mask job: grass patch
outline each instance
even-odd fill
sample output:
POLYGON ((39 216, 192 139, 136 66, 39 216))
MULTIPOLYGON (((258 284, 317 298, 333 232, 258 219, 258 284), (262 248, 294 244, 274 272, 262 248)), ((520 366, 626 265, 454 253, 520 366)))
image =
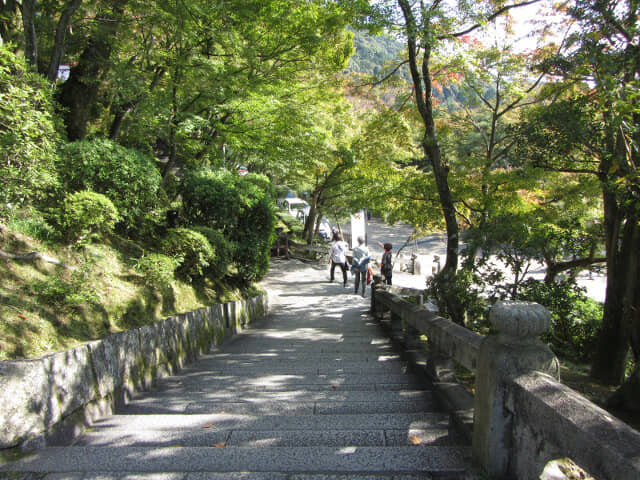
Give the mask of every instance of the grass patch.
POLYGON ((120 237, 112 237, 106 244, 94 244, 78 249, 48 240, 46 228, 38 226, 38 222, 31 221, 26 223, 14 222, 11 227, 0 226, 0 251, 13 256, 36 252, 59 261, 61 266, 43 259, 0 257, 0 360, 37 358, 48 353, 59 351, 117 332, 146 325, 176 314, 239 298, 255 293, 256 288, 220 282, 215 283, 207 278, 191 284, 175 278, 167 286, 149 285, 135 267, 135 259, 140 257, 144 251, 144 246, 120 237), (24 228, 25 233, 13 228, 24 228))

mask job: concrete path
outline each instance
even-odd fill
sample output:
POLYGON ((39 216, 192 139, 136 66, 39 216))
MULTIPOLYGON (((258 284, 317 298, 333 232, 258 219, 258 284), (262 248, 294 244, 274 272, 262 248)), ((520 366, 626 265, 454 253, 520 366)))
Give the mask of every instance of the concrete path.
POLYGON ((0 471, 45 472, 47 480, 80 479, 213 479, 301 480, 344 479, 377 480, 470 479, 470 450, 448 426, 448 415, 438 409, 428 385, 422 378, 412 374, 403 360, 367 314, 369 300, 352 293, 352 282, 346 290, 341 283, 327 283, 327 267, 276 260, 262 285, 270 291, 271 314, 223 346, 184 369, 177 375, 163 379, 154 390, 140 395, 117 414, 99 421, 71 446, 48 447, 13 464, 0 466, 0 471))
MULTIPOLYGON (((384 223, 381 219, 374 217, 368 223, 368 245, 375 259, 381 258, 383 251, 377 243, 391 242, 394 246, 393 250, 394 256, 398 250, 404 246, 403 254, 404 258, 398 261, 401 263, 408 262, 412 254, 419 256, 422 268, 422 273, 415 275, 394 270, 393 281, 397 286, 421 289, 425 288, 426 282, 432 276, 433 259, 434 255, 440 256, 442 266, 446 259, 446 236, 442 233, 432 233, 418 238, 405 246, 407 240, 414 230, 410 225, 400 222, 390 226, 384 223)), ((584 271, 577 276, 577 284, 584 289, 589 297, 599 302, 604 302, 606 290, 606 273, 600 273, 584 271)), ((544 278, 546 268, 542 263, 533 262, 528 277, 540 280, 544 278)), ((505 265, 494 258, 493 262, 497 268, 503 271, 508 278, 511 274, 509 270, 505 265)))

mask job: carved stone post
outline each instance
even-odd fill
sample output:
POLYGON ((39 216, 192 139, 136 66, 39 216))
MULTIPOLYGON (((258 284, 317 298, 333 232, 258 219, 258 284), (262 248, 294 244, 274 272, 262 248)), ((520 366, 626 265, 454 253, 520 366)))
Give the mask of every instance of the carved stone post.
POLYGON ((508 380, 520 374, 531 371, 542 371, 559 379, 559 363, 552 351, 537 338, 550 327, 550 313, 539 304, 518 302, 499 302, 490 309, 490 321, 499 334, 486 337, 480 349, 479 362, 476 374, 476 387, 474 411, 473 444, 474 457, 487 472, 492 479, 506 478, 509 472, 510 451, 512 443, 511 429, 513 413, 506 408, 505 403, 508 380))
POLYGON ((371 307, 370 312, 376 319, 380 319, 384 314, 384 310, 382 305, 376 302, 376 297, 377 291, 382 285, 382 277, 377 274, 373 274, 373 281, 371 287, 371 307))

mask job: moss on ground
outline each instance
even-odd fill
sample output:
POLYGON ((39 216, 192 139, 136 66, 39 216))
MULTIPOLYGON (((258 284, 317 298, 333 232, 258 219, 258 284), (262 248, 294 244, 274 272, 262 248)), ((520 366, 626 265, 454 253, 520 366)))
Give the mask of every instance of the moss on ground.
POLYGON ((170 316, 254 294, 256 288, 226 283, 214 283, 207 279, 192 283, 177 279, 171 282, 170 288, 156 288, 148 286, 140 273, 135 270, 135 262, 144 250, 144 246, 120 237, 113 237, 106 243, 79 248, 42 241, 0 224, 0 251, 8 255, 0 257, 0 360, 37 358, 49 353, 63 350, 113 333, 143 326, 170 316), (61 266, 46 260, 13 258, 34 251, 59 262, 61 266))

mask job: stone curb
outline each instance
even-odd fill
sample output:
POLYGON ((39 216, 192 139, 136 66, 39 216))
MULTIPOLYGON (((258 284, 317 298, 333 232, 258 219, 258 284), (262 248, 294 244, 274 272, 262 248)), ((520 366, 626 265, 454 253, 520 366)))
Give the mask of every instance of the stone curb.
POLYGON ((159 378, 175 372, 227 338, 241 331, 246 325, 268 313, 267 293, 252 298, 215 305, 179 315, 139 328, 110 335, 102 339, 68 350, 51 354, 35 360, 9 361, 0 362, 0 404, 2 408, 0 419, 0 449, 18 449, 28 451, 65 438, 72 439, 99 417, 110 414, 116 407, 127 403, 135 391, 148 389, 159 378))

